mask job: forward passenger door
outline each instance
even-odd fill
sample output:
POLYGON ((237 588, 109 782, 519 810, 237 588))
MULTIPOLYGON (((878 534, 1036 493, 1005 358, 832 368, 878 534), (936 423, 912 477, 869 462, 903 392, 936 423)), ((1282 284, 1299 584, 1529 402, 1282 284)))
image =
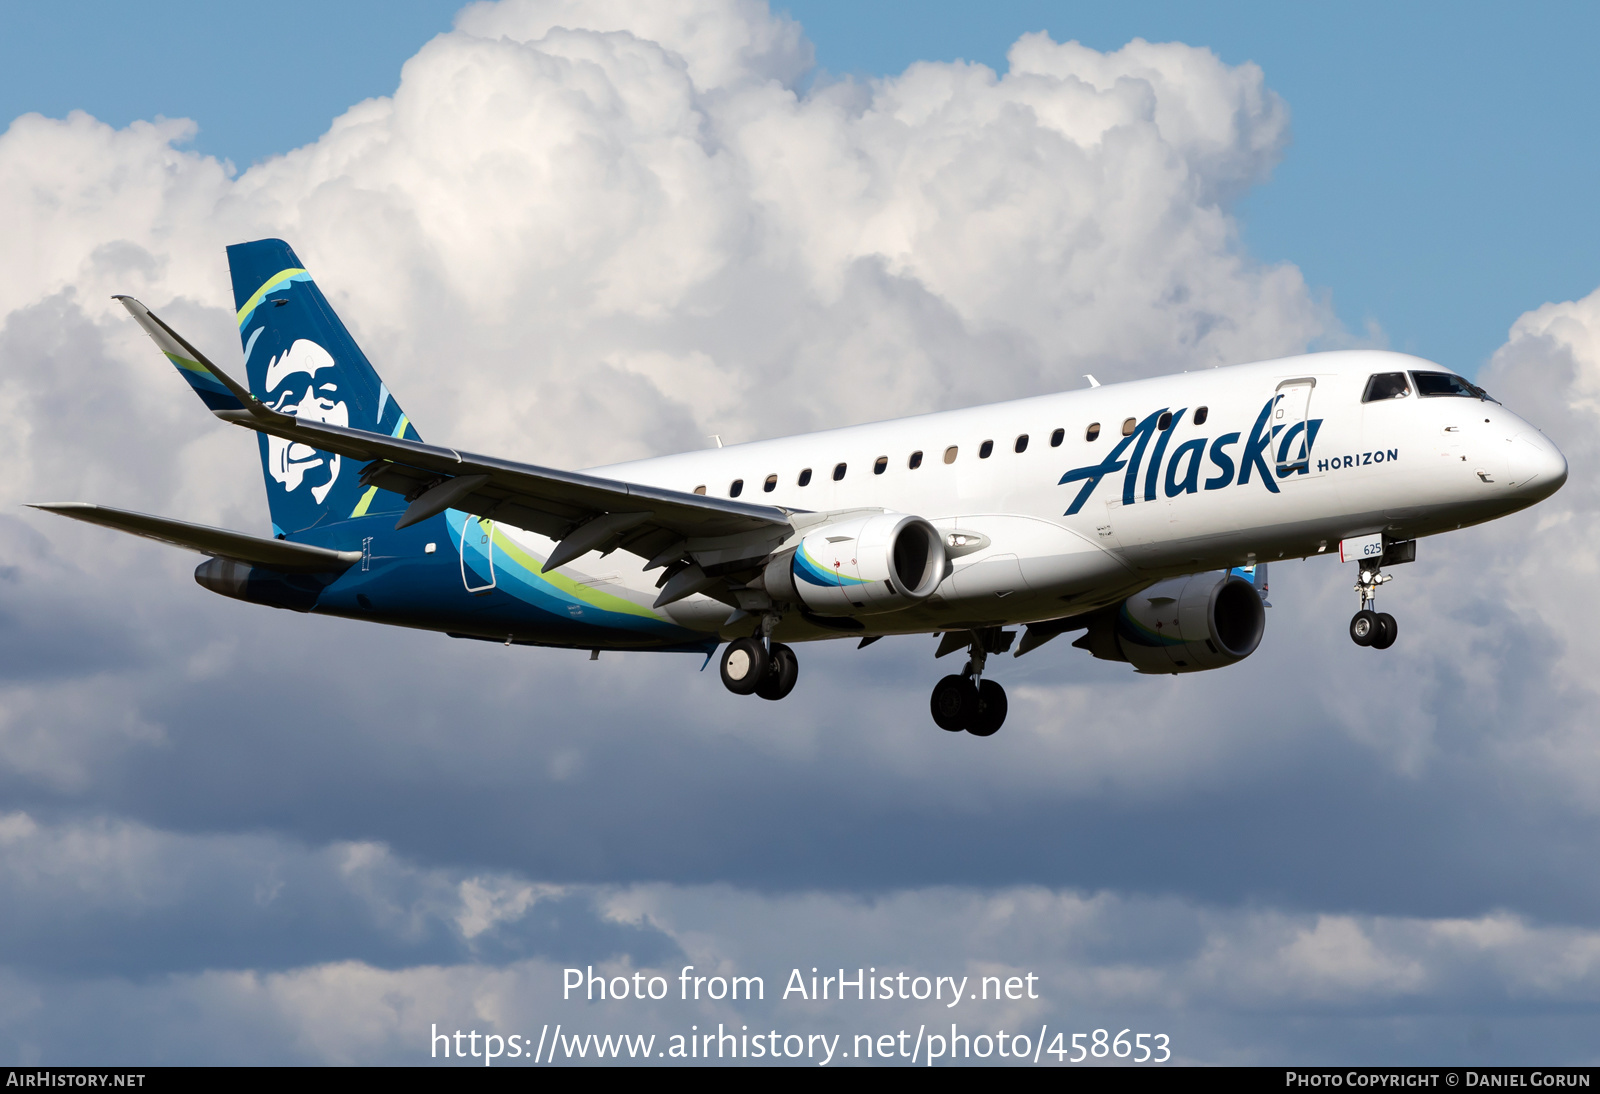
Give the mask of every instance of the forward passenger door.
POLYGON ((1309 471, 1310 447, 1307 431, 1310 418, 1311 400, 1317 380, 1308 377, 1286 380, 1278 385, 1272 419, 1273 452, 1278 478, 1309 471))

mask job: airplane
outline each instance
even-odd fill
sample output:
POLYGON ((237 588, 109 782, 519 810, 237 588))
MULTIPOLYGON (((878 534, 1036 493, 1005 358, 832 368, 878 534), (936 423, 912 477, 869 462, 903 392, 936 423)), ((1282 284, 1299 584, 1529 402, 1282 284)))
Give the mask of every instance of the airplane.
POLYGON ((257 434, 274 534, 257 536, 85 503, 41 503, 34 507, 206 554, 194 575, 204 589, 257 605, 442 632, 454 638, 591 650, 654 650, 720 654, 720 677, 729 692, 779 701, 795 688, 799 663, 790 643, 847 638, 863 647, 888 635, 937 634, 936 658, 965 650, 966 666, 935 684, 929 710, 940 729, 989 737, 1006 719, 1006 691, 988 674, 991 655, 1023 656, 1065 632, 1085 632, 1071 645, 1151 675, 1213 670, 1248 658, 1264 638, 1268 562, 1333 554, 1358 563, 1351 637, 1361 647, 1389 648, 1399 626, 1375 601, 1393 566, 1415 560, 1417 539, 1493 520, 1546 499, 1566 481, 1568 463, 1550 439, 1469 381, 1419 357, 1378 350, 1325 352, 1120 383, 992 404, 574 471, 535 466, 425 443, 287 243, 268 238, 226 248, 244 360, 238 381, 132 297, 117 298, 217 418, 257 434))

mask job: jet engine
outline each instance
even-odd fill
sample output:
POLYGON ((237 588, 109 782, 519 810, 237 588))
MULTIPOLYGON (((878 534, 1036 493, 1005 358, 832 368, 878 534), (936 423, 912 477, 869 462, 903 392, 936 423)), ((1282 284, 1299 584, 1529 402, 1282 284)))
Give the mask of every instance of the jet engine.
POLYGON ((1141 673, 1179 673, 1214 669, 1239 662, 1256 650, 1264 634, 1265 614, 1261 596, 1251 582, 1227 572, 1211 572, 1168 579, 1093 615, 1087 634, 1073 643, 1101 659, 1128 661, 1141 673))
POLYGON ((948 567, 942 536, 934 526, 923 518, 900 513, 877 513, 828 524, 807 533, 796 547, 775 554, 767 563, 763 575, 766 591, 775 600, 799 604, 823 616, 852 616, 893 611, 919 603, 931 595, 947 575, 948 567))

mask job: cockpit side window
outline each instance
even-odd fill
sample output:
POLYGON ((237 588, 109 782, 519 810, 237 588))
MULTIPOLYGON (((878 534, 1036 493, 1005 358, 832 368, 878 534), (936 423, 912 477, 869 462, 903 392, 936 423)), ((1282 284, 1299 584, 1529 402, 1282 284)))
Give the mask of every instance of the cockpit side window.
POLYGON ((1401 372, 1374 374, 1369 380, 1361 402, 1365 403, 1407 397, 1410 393, 1405 374, 1401 372))
POLYGON ((1411 375, 1420 397, 1451 396, 1490 399, 1484 390, 1457 375, 1442 372, 1420 371, 1413 371, 1411 375))

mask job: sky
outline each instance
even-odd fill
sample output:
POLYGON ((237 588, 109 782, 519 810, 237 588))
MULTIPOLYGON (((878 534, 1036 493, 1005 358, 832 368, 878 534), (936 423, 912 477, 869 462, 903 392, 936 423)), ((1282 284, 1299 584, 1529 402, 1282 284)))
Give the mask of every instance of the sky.
MULTIPOLYGON (((1235 2, 1220 10, 1181 2, 1102 4, 1001 0, 983 4, 808 1, 785 6, 814 45, 817 68, 806 80, 895 75, 917 60, 971 60, 1003 71, 1006 51, 1020 33, 1041 29, 1107 51, 1135 37, 1205 46, 1231 64, 1256 62, 1292 108, 1292 152, 1235 209, 1243 241, 1262 260, 1294 263, 1330 300, 1344 327, 1475 376, 1521 311, 1588 292, 1600 229, 1583 211, 1600 181, 1592 112, 1582 105, 1600 99, 1600 75, 1587 56, 1600 16, 1590 3, 1541 3, 1516 12, 1494 3, 1286 4, 1235 2)), ((252 10, 173 0, 155 6, 68 0, 57 5, 6 5, 0 12, 0 117, 36 111, 55 117, 77 108, 117 126, 158 116, 194 118, 199 128, 191 146, 245 167, 316 139, 332 117, 360 99, 394 92, 402 63, 428 38, 451 29, 455 0, 317 3, 284 0, 265 21, 252 10)))
POLYGON ((10 220, 0 249, 0 883, 0 1058, 26 1063, 422 1062, 433 1025, 536 1037, 542 1027, 664 1036, 724 1024, 851 1036, 956 1020, 964 1028, 1165 1033, 1178 1061, 1208 1063, 1591 1063, 1600 988, 1600 897, 1592 867, 1600 802, 1599 698, 1580 636, 1600 603, 1593 478, 1600 396, 1600 262, 1593 238, 1592 14, 1583 8, 1322 7, 791 5, 712 0, 649 8, 600 0, 517 0, 497 5, 276 5, 271 20, 200 5, 0 8, 0 193, 10 220), (28 500, 87 500, 259 532, 266 522, 254 445, 206 416, 109 295, 131 291, 224 363, 235 352, 223 245, 269 234, 289 238, 428 440, 573 467, 1031 394, 1323 348, 1374 344, 1420 353, 1469 372, 1563 447, 1574 473, 1562 493, 1525 514, 1426 542, 1383 594, 1401 638, 1382 658, 1349 643, 1350 577, 1328 559, 1274 566, 1266 643, 1242 665, 1154 680, 1055 642, 1000 667, 1012 714, 994 739, 941 734, 927 720, 932 640, 803 649, 800 687, 755 715, 688 656, 517 650, 247 607, 195 587, 192 556, 20 508, 28 500), (985 1004, 815 1003, 779 997, 791 968, 1038 977, 1042 997, 985 1004), (579 1002, 560 998, 564 968, 763 976, 764 1001, 579 1002))

